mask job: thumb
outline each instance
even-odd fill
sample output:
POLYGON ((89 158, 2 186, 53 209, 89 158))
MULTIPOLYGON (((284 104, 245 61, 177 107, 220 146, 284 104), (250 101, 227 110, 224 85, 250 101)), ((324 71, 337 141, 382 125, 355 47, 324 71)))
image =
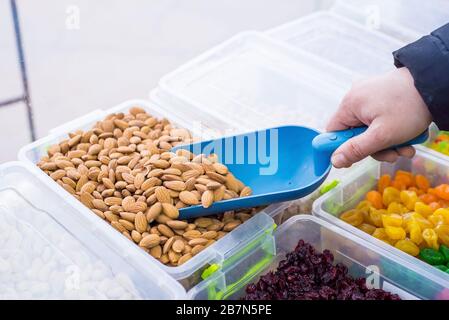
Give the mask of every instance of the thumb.
POLYGON ((333 164, 336 168, 348 167, 357 162, 377 152, 385 149, 391 146, 391 140, 386 129, 373 122, 364 133, 349 140, 340 146, 334 153, 331 160, 333 164))

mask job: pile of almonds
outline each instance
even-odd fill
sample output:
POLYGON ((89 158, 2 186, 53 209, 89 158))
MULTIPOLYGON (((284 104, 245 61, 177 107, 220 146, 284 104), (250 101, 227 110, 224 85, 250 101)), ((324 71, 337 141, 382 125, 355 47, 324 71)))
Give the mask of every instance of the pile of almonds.
POLYGON ((89 208, 98 216, 108 222, 117 230, 161 262, 173 266, 179 266, 250 218, 257 210, 252 209, 236 212, 227 212, 218 216, 198 218, 193 221, 178 220, 180 208, 200 204, 207 208, 217 201, 251 195, 251 190, 229 172, 226 166, 218 162, 216 155, 195 155, 186 150, 169 151, 176 145, 191 142, 192 138, 188 130, 173 127, 166 119, 159 120, 146 113, 141 107, 132 107, 128 114, 118 113, 107 116, 103 121, 97 122, 91 130, 71 132, 68 138, 50 147, 47 156, 42 157, 37 165, 54 180, 89 208))

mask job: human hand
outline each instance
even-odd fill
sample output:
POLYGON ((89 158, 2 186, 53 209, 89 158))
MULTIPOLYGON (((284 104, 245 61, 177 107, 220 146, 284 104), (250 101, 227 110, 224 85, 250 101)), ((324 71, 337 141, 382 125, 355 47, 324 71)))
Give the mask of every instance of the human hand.
POLYGON ((414 138, 427 129, 432 120, 431 114, 419 93, 415 87, 413 78, 407 68, 400 68, 380 76, 367 79, 355 84, 343 99, 339 108, 328 124, 327 131, 337 131, 364 125, 369 127, 367 131, 360 135, 351 139, 338 148, 332 156, 332 163, 337 168, 348 167, 370 155, 380 161, 395 162, 399 156, 413 157, 416 151, 412 146, 391 150, 384 150, 389 147, 403 143, 414 138))

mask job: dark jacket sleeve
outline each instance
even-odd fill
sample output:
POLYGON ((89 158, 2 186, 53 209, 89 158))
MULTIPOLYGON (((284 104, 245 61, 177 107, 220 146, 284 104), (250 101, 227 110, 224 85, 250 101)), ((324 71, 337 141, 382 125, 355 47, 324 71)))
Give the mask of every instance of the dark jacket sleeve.
POLYGON ((431 112, 434 121, 441 130, 449 130, 449 23, 429 35, 394 52, 395 64, 398 67, 407 67, 410 71, 414 79, 416 87, 431 112))

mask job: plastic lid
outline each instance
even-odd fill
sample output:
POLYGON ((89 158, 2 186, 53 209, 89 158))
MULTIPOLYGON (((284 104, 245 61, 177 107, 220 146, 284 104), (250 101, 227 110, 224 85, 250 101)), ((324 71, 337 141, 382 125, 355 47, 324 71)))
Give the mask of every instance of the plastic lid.
POLYGON ((361 1, 351 0, 339 0, 336 5, 335 11, 357 20, 374 28, 378 28, 389 33, 394 36, 406 41, 417 40, 418 37, 428 34, 443 25, 449 22, 449 1, 445 0, 397 0, 393 1, 383 0, 366 0, 361 3, 361 1))
POLYGON ((184 298, 185 291, 179 283, 165 275, 163 271, 155 266, 149 265, 143 270, 136 270, 122 257, 106 246, 102 241, 98 241, 94 229, 89 226, 84 226, 80 220, 77 212, 63 199, 44 184, 33 171, 34 169, 22 163, 12 162, 0 166, 0 217, 2 221, 0 225, 0 299, 175 299, 184 298))
POLYGON ((228 123, 230 128, 249 130, 288 124, 298 124, 323 129, 328 119, 337 108, 341 99, 355 76, 344 69, 303 51, 295 50, 281 42, 276 41, 261 33, 248 32, 240 34, 219 46, 209 51, 164 77, 160 80, 160 89, 173 98, 184 103, 184 108, 212 115, 219 119, 228 123))
POLYGON ((379 32, 371 30, 364 26, 353 21, 329 12, 319 12, 275 28, 267 32, 274 38, 284 41, 294 47, 302 49, 319 56, 359 74, 366 75, 373 75, 394 68, 393 61, 392 52, 397 49, 402 47, 404 43, 379 32))

